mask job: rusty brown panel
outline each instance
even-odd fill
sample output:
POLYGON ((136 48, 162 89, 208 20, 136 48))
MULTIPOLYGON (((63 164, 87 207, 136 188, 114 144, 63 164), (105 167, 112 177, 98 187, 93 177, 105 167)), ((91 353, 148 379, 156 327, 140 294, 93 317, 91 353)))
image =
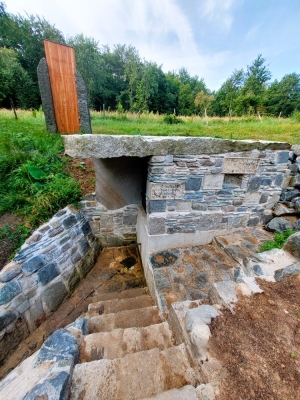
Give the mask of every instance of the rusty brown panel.
POLYGON ((48 66, 55 114, 58 132, 72 134, 80 131, 77 92, 76 90, 75 75, 76 66, 74 49, 70 47, 45 40, 44 43, 47 64, 48 66))

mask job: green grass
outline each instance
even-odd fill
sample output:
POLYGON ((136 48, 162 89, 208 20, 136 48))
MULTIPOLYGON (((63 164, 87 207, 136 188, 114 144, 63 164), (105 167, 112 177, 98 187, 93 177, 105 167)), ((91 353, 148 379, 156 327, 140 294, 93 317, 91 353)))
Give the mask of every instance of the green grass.
POLYGON ((32 112, 18 111, 19 120, 15 120, 12 113, 6 110, 1 110, 0 115, 0 215, 7 213, 23 216, 25 227, 34 228, 48 219, 61 208, 80 199, 80 188, 77 182, 65 174, 65 166, 67 159, 61 155, 63 151, 63 143, 59 134, 50 134, 46 133, 44 117, 42 112, 37 112, 35 118, 32 112))
POLYGON ((242 140, 240 139, 257 140, 284 141, 293 144, 300 143, 300 122, 292 119, 263 118, 261 123, 257 117, 248 117, 234 118, 229 122, 228 118, 222 118, 214 117, 208 119, 208 126, 206 120, 197 116, 191 117, 178 117, 184 122, 176 124, 169 124, 164 122, 164 116, 160 116, 152 113, 139 115, 127 113, 119 114, 116 112, 106 112, 104 118, 103 113, 92 111, 92 127, 93 133, 114 135, 119 134, 161 136, 175 136, 216 137, 220 138, 242 140))
POLYGON ((268 241, 264 242, 261 248, 261 252, 274 249, 276 248, 281 249, 288 238, 288 237, 292 235, 295 231, 288 229, 282 233, 276 232, 274 235, 274 240, 272 241, 268 241))

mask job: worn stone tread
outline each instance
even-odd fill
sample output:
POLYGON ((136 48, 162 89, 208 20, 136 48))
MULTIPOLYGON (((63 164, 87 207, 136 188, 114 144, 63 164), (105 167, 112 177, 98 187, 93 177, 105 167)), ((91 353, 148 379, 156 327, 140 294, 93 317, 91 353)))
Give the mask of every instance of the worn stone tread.
POLYGON ((140 399, 141 400, 198 400, 196 389, 191 385, 186 385, 179 389, 173 389, 163 392, 151 397, 140 399))
POLYGON ((134 298, 117 299, 102 301, 97 302, 89 304, 88 309, 88 313, 89 317, 105 314, 114 313, 126 310, 130 310, 134 309, 147 307, 155 305, 153 298, 148 295, 141 295, 143 296, 132 297, 134 298))
POLYGON ((145 295, 149 294, 149 291, 147 287, 142 287, 144 288, 137 288, 124 290, 120 292, 104 293, 100 293, 96 291, 95 292, 91 294, 90 299, 91 299, 91 303, 94 302, 110 300, 117 299, 123 299, 136 297, 145 295))
POLYGON ((99 332, 85 336, 80 347, 80 362, 87 362, 102 359, 111 359, 124 357, 127 354, 151 349, 152 348, 158 348, 161 350, 173 346, 173 336, 168 323, 166 321, 159 324, 151 325, 146 327, 136 328, 136 327, 124 329, 116 329, 110 332, 99 332))
POLYGON ((74 369, 70 393, 70 400, 80 399, 119 400, 135 400, 156 395, 162 392, 175 388, 179 388, 188 384, 195 386, 198 382, 196 371, 190 366, 185 347, 182 343, 181 345, 161 351, 157 348, 132 354, 127 355, 122 358, 111 360, 100 360, 76 365, 74 369))
POLYGON ((114 329, 121 328, 123 329, 133 327, 143 327, 163 322, 162 318, 159 313, 157 306, 152 306, 150 307, 142 308, 140 309, 126 310, 115 313, 101 315, 90 318, 88 331, 91 333, 100 332, 106 332, 111 331, 114 329))

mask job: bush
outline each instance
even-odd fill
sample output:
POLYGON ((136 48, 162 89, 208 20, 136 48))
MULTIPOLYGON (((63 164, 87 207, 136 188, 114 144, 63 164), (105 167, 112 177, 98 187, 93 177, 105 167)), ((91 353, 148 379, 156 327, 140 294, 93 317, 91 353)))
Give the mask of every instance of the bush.
POLYGON ((185 122, 182 119, 178 118, 174 115, 173 114, 169 114, 169 115, 164 116, 163 121, 168 124, 177 124, 185 122))

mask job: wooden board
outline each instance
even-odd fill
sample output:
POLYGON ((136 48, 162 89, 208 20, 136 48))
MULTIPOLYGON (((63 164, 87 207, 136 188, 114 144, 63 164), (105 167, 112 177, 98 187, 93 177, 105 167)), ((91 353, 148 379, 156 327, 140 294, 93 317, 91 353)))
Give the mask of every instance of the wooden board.
POLYGON ((73 48, 46 40, 44 40, 44 44, 47 64, 48 65, 52 94, 56 121, 58 132, 72 134, 80 131, 77 93, 76 89, 75 76, 76 65, 75 58, 75 53, 73 48))

